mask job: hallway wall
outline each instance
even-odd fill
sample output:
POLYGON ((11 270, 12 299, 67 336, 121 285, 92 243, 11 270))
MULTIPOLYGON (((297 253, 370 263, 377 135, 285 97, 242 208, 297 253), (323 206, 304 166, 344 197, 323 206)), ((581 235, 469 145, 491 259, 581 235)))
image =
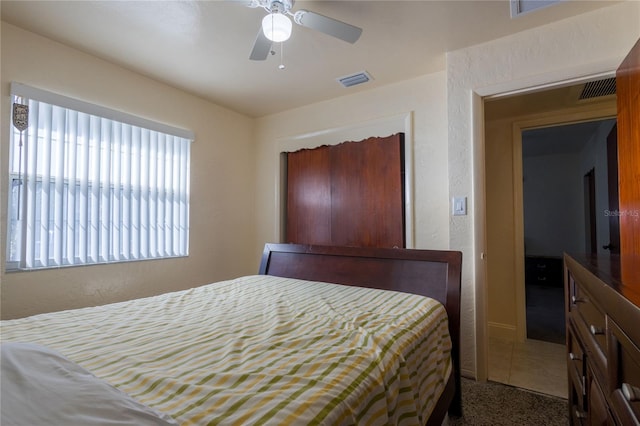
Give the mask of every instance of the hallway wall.
POLYGON ((584 251, 584 226, 583 181, 578 153, 556 153, 549 155, 523 157, 523 193, 525 256, 562 257, 564 251, 575 253, 584 251))

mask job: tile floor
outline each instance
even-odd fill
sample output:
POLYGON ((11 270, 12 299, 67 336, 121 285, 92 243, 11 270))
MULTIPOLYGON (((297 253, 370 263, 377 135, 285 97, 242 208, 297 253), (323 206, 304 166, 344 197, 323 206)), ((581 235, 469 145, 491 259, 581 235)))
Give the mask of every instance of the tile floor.
POLYGON ((489 338, 489 380, 558 397, 567 398, 567 390, 566 349, 565 345, 558 344, 535 340, 526 340, 522 343, 506 341, 494 338, 489 338))

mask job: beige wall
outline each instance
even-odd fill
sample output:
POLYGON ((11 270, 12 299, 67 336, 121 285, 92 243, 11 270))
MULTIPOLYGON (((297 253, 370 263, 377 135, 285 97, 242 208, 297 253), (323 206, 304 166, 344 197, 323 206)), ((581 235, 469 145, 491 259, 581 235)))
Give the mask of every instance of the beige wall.
POLYGON ((185 258, 15 273, 5 273, 7 192, 6 180, 9 145, 9 122, 3 118, 1 132, 1 210, 0 232, 2 236, 1 257, 1 318, 13 318, 42 312, 102 304, 186 288, 257 271, 259 259, 251 255, 254 240, 254 178, 253 120, 125 69, 2 22, 1 57, 2 117, 9 117, 9 88, 11 80, 193 131, 196 139, 192 146, 190 228, 190 256, 185 258))
POLYGON ((513 135, 512 121, 508 120, 488 121, 485 126, 486 198, 487 251, 490 255, 487 260, 488 304, 488 317, 490 332, 494 336, 502 337, 506 334, 515 341, 516 315, 515 258, 514 249, 515 245, 513 167, 513 135))

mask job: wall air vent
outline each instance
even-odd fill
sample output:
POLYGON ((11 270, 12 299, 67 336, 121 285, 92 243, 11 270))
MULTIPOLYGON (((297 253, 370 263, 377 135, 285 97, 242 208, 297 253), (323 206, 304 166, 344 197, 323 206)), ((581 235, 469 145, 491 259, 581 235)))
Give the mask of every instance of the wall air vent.
POLYGON ((365 71, 358 73, 338 78, 337 81, 345 87, 350 87, 370 81, 373 78, 365 71))
POLYGON ((510 0, 510 4, 511 18, 515 18, 523 14, 524 14, 565 1, 567 0, 510 0))
POLYGON ((615 77, 599 80, 586 83, 579 97, 579 101, 580 100, 590 99, 605 96, 614 95, 616 92, 616 81, 615 77))

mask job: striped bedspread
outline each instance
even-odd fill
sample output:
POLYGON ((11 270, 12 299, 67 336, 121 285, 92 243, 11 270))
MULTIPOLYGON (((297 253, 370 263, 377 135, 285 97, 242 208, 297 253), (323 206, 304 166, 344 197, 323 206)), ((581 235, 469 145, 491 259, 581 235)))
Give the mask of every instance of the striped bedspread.
POLYGON ((150 407, 168 414, 184 425, 226 424, 241 425, 276 424, 373 425, 425 423, 451 372, 450 343, 445 308, 434 300, 409 294, 265 276, 249 276, 173 293, 103 306, 39 315, 22 319, 1 321, 1 340, 39 343, 51 348, 150 407))

